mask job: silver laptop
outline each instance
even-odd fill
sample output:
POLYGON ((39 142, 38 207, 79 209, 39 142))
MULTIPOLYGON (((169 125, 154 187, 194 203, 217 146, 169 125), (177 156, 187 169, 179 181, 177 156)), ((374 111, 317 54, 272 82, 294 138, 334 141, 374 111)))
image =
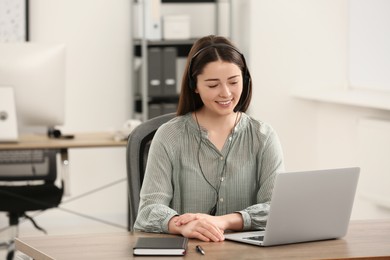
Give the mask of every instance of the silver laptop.
POLYGON ((12 87, 4 86, 0 86, 0 142, 14 142, 18 141, 18 135, 17 122, 15 105, 14 92, 12 87))
POLYGON ((225 234, 225 239, 261 246, 269 246, 338 238, 343 237, 347 233, 356 190, 360 171, 358 167, 346 168, 284 173, 278 174, 276 178, 271 202, 270 209, 265 231, 253 231, 229 233, 225 234))

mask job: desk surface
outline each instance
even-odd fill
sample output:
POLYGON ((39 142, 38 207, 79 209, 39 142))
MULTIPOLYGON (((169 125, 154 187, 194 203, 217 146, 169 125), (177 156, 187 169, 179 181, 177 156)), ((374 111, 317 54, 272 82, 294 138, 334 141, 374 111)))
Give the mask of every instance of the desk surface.
MULTIPOLYGON (((248 259, 333 259, 356 258, 361 260, 366 259, 390 259, 390 220, 363 220, 359 221, 351 221, 347 236, 341 239, 313 242, 278 246, 268 247, 260 247, 227 241, 216 243, 211 242, 207 243, 191 239, 188 246, 188 253, 183 257, 175 257, 175 259, 202 259, 248 259), (195 251, 195 245, 200 244, 206 253, 205 258, 195 251)), ((138 236, 168 236, 161 234, 133 233, 120 232, 122 233, 104 234, 75 235, 57 236, 49 236, 20 238, 15 241, 16 249, 36 259, 131 259, 135 258, 144 259, 159 259, 159 257, 134 257, 132 254, 132 248, 138 236)))
POLYGON ((58 149, 77 148, 110 147, 114 147, 125 146, 127 142, 126 140, 118 141, 114 140, 114 134, 106 132, 95 132, 91 133, 76 133, 74 139, 57 139, 49 138, 44 134, 35 134, 21 135, 18 142, 14 143, 0 143, 0 150, 11 149, 58 149))

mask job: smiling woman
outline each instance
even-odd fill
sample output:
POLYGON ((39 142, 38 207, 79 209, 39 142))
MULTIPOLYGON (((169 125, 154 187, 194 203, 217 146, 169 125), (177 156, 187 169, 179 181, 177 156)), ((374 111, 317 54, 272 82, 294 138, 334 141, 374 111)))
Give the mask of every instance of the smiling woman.
POLYGON ((242 78, 240 68, 233 63, 218 61, 208 63, 203 70, 203 73, 199 74, 197 78, 197 86, 194 93, 198 93, 204 105, 200 112, 206 110, 211 113, 222 114, 230 113, 238 104, 238 102, 242 93, 242 78))
POLYGON ((205 66, 210 62, 214 61, 229 62, 236 65, 241 70, 243 91, 244 92, 244 98, 239 98, 240 106, 236 106, 234 110, 236 112, 240 110, 245 112, 249 105, 252 92, 252 86, 250 74, 243 54, 230 43, 222 38, 216 38, 213 43, 207 42, 206 37, 196 43, 189 54, 190 59, 188 61, 186 70, 184 74, 189 78, 183 77, 181 93, 181 97, 179 101, 178 115, 195 110, 202 106, 202 101, 197 94, 188 90, 195 90, 197 87, 197 76, 202 73, 205 66), (193 107, 188 107, 188 104, 193 104, 193 107))
POLYGON ((265 226, 275 176, 284 170, 282 149, 277 135, 270 125, 251 117, 245 113, 250 103, 252 94, 252 84, 249 71, 243 55, 227 38, 210 35, 202 38, 195 42, 191 49, 182 81, 177 117, 164 124, 157 130, 151 145, 143 185, 141 190, 139 212, 134 226, 135 230, 180 234, 186 237, 215 242, 224 240, 224 230, 237 230, 260 229, 265 226))

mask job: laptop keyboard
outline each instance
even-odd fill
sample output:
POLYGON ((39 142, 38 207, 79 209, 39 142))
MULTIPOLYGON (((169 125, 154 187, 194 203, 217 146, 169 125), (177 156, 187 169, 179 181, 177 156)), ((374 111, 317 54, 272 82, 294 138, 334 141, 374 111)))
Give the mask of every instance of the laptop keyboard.
POLYGON ((252 240, 257 241, 263 241, 264 237, 265 236, 253 236, 249 237, 245 237, 244 239, 252 240))

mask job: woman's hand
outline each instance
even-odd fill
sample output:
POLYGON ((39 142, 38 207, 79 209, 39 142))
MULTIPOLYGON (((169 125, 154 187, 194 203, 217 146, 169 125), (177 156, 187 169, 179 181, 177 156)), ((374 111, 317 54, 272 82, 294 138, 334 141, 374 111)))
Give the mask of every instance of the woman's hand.
POLYGON ((202 214, 200 213, 188 213, 181 215, 176 218, 175 217, 174 223, 178 226, 184 225, 194 220, 196 220, 200 219, 202 214))
POLYGON ((241 214, 237 213, 235 213, 219 216, 212 216, 207 214, 199 213, 186 213, 175 218, 174 222, 176 226, 180 226, 185 225, 191 222, 191 221, 204 219, 208 221, 219 228, 219 229, 223 231, 226 230, 242 230, 243 226, 243 222, 241 214))
POLYGON ((210 242, 208 241, 218 242, 224 240, 223 230, 219 229, 213 222, 211 222, 206 218, 199 218, 198 220, 197 214, 184 214, 186 215, 182 220, 178 226, 177 223, 178 215, 172 218, 169 223, 169 229, 170 233, 182 234, 185 237, 192 238, 196 238, 203 241, 210 242), (185 220, 185 224, 182 223, 183 219, 185 220))

